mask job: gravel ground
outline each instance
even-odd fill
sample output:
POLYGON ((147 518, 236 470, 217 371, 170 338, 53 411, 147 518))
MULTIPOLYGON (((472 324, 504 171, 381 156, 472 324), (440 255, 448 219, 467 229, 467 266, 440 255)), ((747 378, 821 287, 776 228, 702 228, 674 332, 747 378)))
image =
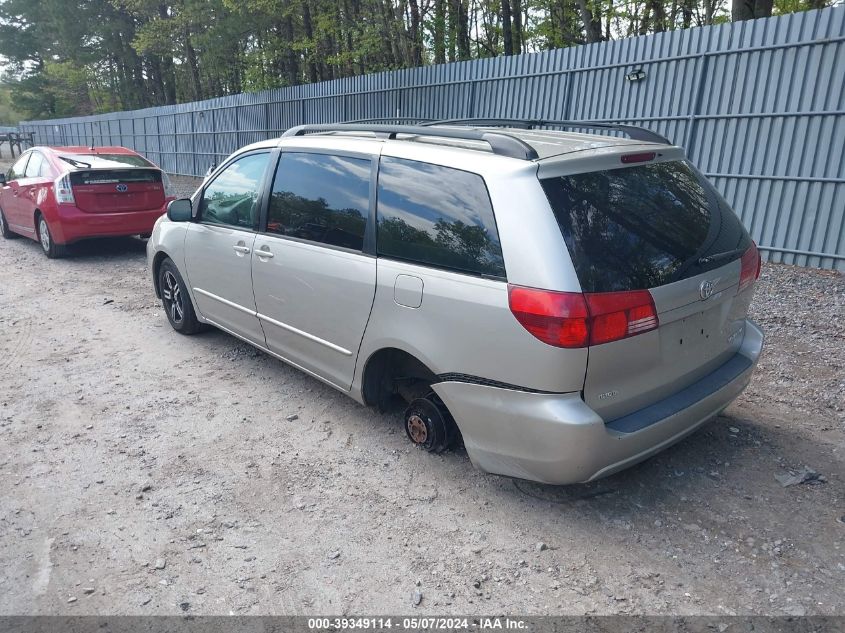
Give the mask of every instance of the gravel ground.
MULTIPOLYGON (((550 487, 475 472, 463 451, 433 457, 408 445, 397 414, 378 415, 314 380, 218 331, 185 338, 171 331, 145 272, 144 243, 134 238, 77 244, 66 260, 46 260, 35 242, 19 240, 0 242, 0 467, 5 486, 0 501, 0 614, 165 614, 448 613, 844 614, 845 469, 845 277, 836 273, 765 264, 752 312, 769 335, 764 356, 749 389, 721 417, 681 443, 633 469, 589 485, 550 487), (826 480, 784 487, 774 478, 808 466, 826 480)), ((193 182, 177 179, 189 194, 193 182)))

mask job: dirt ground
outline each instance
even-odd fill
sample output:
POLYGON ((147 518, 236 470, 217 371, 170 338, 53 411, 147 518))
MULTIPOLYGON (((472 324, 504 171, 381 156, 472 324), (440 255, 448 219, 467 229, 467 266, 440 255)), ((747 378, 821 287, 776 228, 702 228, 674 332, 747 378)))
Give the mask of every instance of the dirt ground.
POLYGON ((753 312, 769 335, 764 358, 748 391, 718 419, 673 448, 624 473, 589 485, 550 487, 486 475, 473 469, 464 451, 434 457, 409 446, 397 414, 379 415, 299 372, 216 330, 188 338, 171 331, 146 274, 143 242, 134 238, 77 244, 65 260, 46 260, 35 241, 0 241, 0 603, 0 614, 356 614, 365 613, 492 614, 844 614, 845 582, 845 277, 839 274, 767 264, 759 284, 753 312), (784 487, 774 477, 810 466, 826 480, 784 487))

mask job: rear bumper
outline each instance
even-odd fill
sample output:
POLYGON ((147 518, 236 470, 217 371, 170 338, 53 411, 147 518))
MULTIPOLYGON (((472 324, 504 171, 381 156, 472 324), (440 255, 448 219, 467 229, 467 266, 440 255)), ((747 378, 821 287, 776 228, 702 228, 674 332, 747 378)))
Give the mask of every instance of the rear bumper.
POLYGON ((54 238, 57 243, 65 244, 88 238, 101 237, 116 237, 151 233, 156 220, 166 211, 166 205, 160 208, 148 210, 116 213, 90 213, 84 212, 73 206, 59 205, 55 218, 50 221, 50 228, 54 238))
POLYGON ((747 321, 744 339, 737 355, 722 367, 686 389, 640 412, 607 424, 581 398, 579 393, 563 394, 532 393, 459 382, 443 382, 432 386, 458 422, 470 458, 475 466, 487 472, 553 484, 565 484, 588 481, 609 475, 638 463, 683 438, 717 415, 741 393, 749 382, 763 346, 763 333, 754 323, 747 321))

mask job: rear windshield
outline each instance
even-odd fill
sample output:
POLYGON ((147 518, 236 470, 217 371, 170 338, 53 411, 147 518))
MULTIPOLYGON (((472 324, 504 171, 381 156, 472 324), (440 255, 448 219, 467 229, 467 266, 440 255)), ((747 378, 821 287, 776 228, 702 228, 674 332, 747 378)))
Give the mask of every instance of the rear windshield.
POLYGON ((570 253, 583 290, 587 292, 606 292, 652 288, 712 270, 738 258, 751 243, 747 232, 724 200, 707 181, 686 162, 674 161, 564 176, 541 180, 570 253))
MULTIPOLYGON (((109 154, 97 153, 99 154, 83 155, 81 156, 95 156, 98 158, 137 167, 149 167, 154 165, 141 156, 124 154, 109 154)), ((81 158, 83 162, 86 158, 81 158)))
POLYGON ((158 169, 112 170, 103 169, 101 170, 81 171, 71 172, 70 175, 72 184, 79 185, 111 184, 122 183, 157 183, 161 182, 161 173, 158 169))

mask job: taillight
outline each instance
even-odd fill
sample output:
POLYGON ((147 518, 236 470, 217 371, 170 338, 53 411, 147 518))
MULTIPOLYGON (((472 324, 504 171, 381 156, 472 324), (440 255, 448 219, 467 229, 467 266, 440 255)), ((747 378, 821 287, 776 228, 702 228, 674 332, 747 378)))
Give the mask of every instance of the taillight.
POLYGON ((176 197, 176 192, 168 175, 166 172, 162 171, 162 180, 165 196, 166 197, 176 197))
POLYGON ((599 293, 589 293, 585 295, 591 319, 591 328, 590 345, 596 345, 622 339, 653 330, 658 327, 658 318, 651 294, 645 289, 635 291, 599 293))
POLYGON ((535 337, 550 345, 566 348, 579 348, 587 345, 589 337, 587 304, 582 293, 555 292, 509 285, 509 302, 511 311, 523 327, 535 337))
POLYGON ((519 322, 535 337, 550 345, 567 348, 579 348, 623 339, 656 329, 659 322, 653 299, 647 290, 603 293, 578 293, 556 292, 513 286, 509 286, 509 297, 510 309, 519 322))
POLYGON ((75 204, 75 200, 70 180, 70 175, 66 172, 54 182, 54 190, 57 203, 62 204, 75 204))
POLYGON ((752 244, 741 257, 741 268, 740 279, 737 291, 737 294, 741 293, 753 284, 756 279, 758 279, 761 271, 761 257, 755 243, 752 240, 752 244))

